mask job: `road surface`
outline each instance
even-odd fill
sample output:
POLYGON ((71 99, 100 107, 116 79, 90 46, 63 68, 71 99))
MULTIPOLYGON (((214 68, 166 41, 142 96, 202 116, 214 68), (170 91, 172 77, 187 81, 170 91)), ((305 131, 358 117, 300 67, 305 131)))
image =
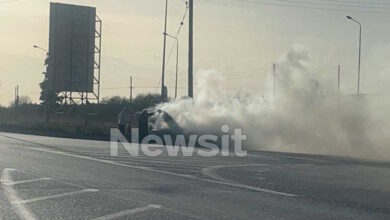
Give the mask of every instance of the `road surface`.
POLYGON ((104 220, 113 219, 390 219, 390 163, 334 157, 264 152, 249 152, 248 156, 243 158, 237 157, 168 157, 166 153, 156 158, 143 156, 131 158, 122 147, 118 157, 110 157, 108 142, 43 137, 6 133, 0 133, 0 170, 1 176, 0 199, 0 219, 100 219, 104 220))

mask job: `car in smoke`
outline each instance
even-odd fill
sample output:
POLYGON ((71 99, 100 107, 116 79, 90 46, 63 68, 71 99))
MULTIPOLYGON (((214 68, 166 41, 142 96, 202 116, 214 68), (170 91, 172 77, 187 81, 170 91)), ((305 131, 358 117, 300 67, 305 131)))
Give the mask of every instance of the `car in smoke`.
POLYGON ((159 137, 163 140, 165 135, 171 136, 171 140, 175 141, 176 137, 179 135, 185 135, 184 131, 181 127, 170 114, 160 109, 156 108, 149 108, 145 109, 141 112, 136 112, 136 119, 138 123, 139 131, 139 142, 142 142, 143 139, 149 135, 155 135, 159 137))

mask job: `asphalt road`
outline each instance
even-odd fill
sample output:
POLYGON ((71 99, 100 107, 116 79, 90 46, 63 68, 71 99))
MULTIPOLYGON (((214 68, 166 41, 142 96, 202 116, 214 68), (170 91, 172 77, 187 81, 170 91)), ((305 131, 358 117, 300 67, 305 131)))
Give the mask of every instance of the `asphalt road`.
POLYGON ((390 163, 360 160, 347 158, 263 152, 252 152, 246 157, 218 157, 206 158, 197 156, 193 157, 168 157, 166 153, 156 158, 143 156, 131 158, 122 147, 118 157, 111 157, 109 153, 109 143, 105 142, 54 138, 4 133, 0 133, 0 170, 1 176, 0 199, 0 219, 100 219, 104 220, 111 219, 390 219, 390 163))

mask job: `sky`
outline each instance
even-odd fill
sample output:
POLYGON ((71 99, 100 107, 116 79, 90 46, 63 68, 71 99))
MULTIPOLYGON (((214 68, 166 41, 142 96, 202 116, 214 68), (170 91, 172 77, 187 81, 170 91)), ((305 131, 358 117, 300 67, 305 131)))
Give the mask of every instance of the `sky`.
MULTIPOLYGON (((267 82, 273 64, 294 45, 299 44, 309 49, 311 57, 310 68, 324 87, 324 93, 333 93, 337 86, 337 66, 342 65, 342 93, 351 94, 356 91, 358 51, 358 25, 346 19, 345 15, 350 15, 361 22, 363 29, 362 66, 362 93, 385 94, 390 80, 390 29, 388 25, 390 18, 390 2, 383 0, 195 0, 194 11, 194 66, 195 74, 200 71, 213 69, 222 74, 226 79, 229 91, 234 92, 245 89, 261 94, 269 88, 267 82)), ((118 95, 129 97, 129 78, 132 74, 135 94, 154 92, 158 92, 161 78, 164 8, 165 0, 63 0, 58 2, 97 7, 98 16, 103 20, 102 71, 101 93, 103 97, 118 95)), ((4 4, 0 2, 0 105, 7 106, 14 99, 14 86, 19 85, 21 95, 28 95, 34 102, 38 102, 40 89, 38 84, 43 80, 44 62, 45 52, 32 48, 33 44, 48 48, 49 16, 49 0, 21 0, 4 4)), ((188 25, 188 17, 179 36, 180 45, 179 96, 186 96, 187 80, 188 25)), ((185 0, 169 0, 168 19, 168 33, 175 36, 186 8, 185 0)), ((170 96, 174 95, 175 65, 175 53, 172 54, 167 65, 166 80, 170 96)), ((175 43, 172 39, 168 39, 167 56, 175 43)))

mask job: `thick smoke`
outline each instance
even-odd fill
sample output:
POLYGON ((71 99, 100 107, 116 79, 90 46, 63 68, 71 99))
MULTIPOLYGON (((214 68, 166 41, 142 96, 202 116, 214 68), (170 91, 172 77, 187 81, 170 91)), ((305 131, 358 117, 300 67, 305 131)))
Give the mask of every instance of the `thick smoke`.
POLYGON ((386 114, 390 109, 386 96, 380 96, 324 95, 320 84, 307 66, 310 60, 309 51, 300 46, 295 46, 280 58, 277 65, 278 69, 276 77, 276 93, 271 89, 265 97, 260 94, 242 91, 233 95, 229 94, 225 88, 225 79, 215 71, 202 71, 197 74, 196 96, 194 100, 190 99, 180 99, 160 106, 161 109, 172 115, 186 132, 193 134, 219 134, 221 125, 228 124, 232 128, 242 128, 247 135, 246 147, 250 149, 338 155, 383 159, 390 159, 390 121, 386 114))

